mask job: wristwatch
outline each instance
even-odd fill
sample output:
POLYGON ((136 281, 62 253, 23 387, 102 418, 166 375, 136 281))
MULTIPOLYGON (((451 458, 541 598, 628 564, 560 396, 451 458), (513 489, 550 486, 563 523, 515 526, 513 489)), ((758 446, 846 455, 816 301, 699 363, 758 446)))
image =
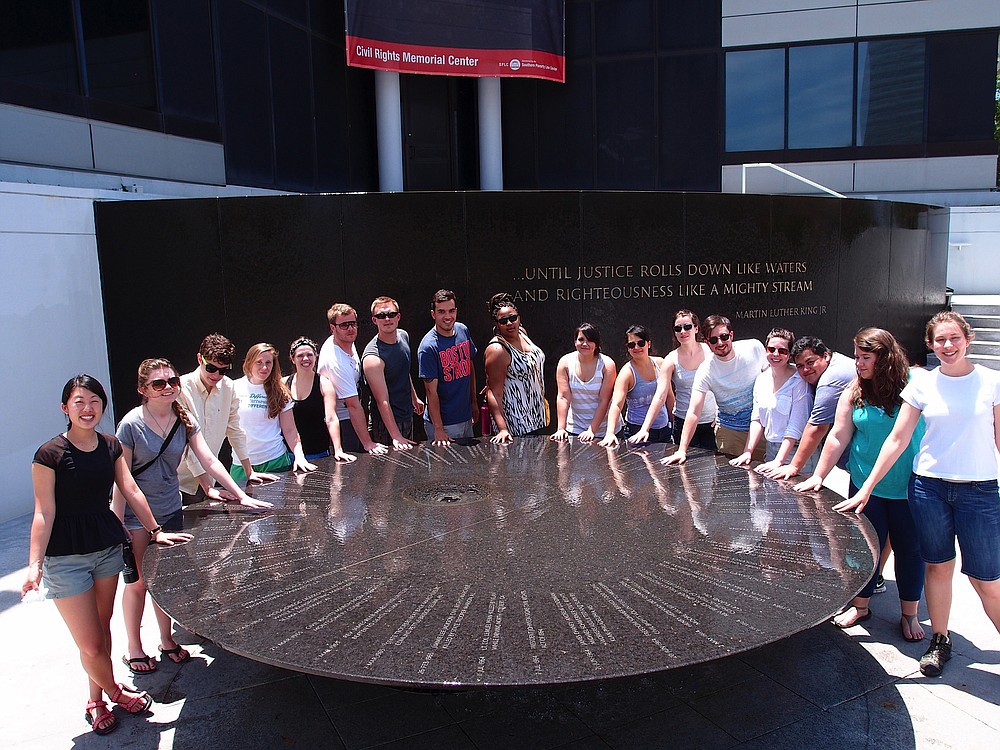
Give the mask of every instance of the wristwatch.
POLYGON ((161 525, 158 525, 149 531, 151 541, 154 540, 157 533, 163 530, 161 525))

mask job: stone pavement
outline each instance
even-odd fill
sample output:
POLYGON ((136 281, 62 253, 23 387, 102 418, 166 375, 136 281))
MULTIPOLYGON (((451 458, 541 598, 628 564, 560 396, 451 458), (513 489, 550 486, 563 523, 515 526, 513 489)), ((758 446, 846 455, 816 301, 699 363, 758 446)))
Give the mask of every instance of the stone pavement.
MULTIPOLYGON (((445 692, 398 689, 303 675, 242 658, 180 630, 176 638, 191 649, 194 658, 180 667, 166 661, 153 675, 131 678, 119 660, 125 643, 119 605, 113 622, 116 675, 150 692, 157 702, 147 718, 119 714, 120 728, 104 738, 93 734, 83 719, 87 685, 69 634, 51 602, 23 604, 18 601, 27 558, 30 515, 0 525, 0 643, 3 649, 0 689, 0 746, 9 750, 62 750, 66 748, 113 748, 227 750, 250 748, 563 748, 573 750, 644 748, 843 748, 994 750, 1000 747, 1000 636, 986 617, 967 579, 957 574, 952 622, 954 655, 940 678, 923 678, 916 665, 928 642, 910 644, 901 639, 891 561, 886 573, 888 591, 873 599, 874 618, 844 633, 827 623, 774 644, 715 662, 642 677, 546 688, 445 692)), ((156 652, 156 627, 148 606, 143 638, 151 654, 156 652)), ((930 633, 925 609, 920 618, 930 633)))

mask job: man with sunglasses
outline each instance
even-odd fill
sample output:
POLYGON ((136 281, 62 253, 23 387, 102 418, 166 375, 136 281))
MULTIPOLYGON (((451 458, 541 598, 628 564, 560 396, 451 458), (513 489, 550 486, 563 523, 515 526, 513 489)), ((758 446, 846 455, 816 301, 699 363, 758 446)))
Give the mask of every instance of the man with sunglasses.
POLYGON ((476 399, 475 370, 472 363, 477 351, 466 326, 457 321, 457 305, 455 292, 441 288, 432 296, 430 315, 436 324, 423 338, 418 348, 418 373, 425 385, 427 405, 424 415, 424 424, 429 440, 436 445, 446 445, 454 440, 473 437, 473 419, 477 412, 476 399))
MULTIPOLYGON (((239 399, 234 392, 233 381, 229 376, 236 349, 228 338, 218 333, 212 333, 204 338, 197 353, 198 369, 181 376, 179 399, 184 407, 194 415, 207 445, 214 454, 218 455, 224 440, 228 438, 234 458, 241 464, 250 482, 257 483, 278 478, 273 475, 253 472, 249 459, 245 433, 241 427, 239 415, 239 399)), ((186 451, 178 469, 178 477, 184 505, 200 502, 206 498, 217 500, 225 498, 232 500, 224 490, 220 492, 192 451, 186 451)))
MULTIPOLYGON (((667 464, 683 464, 699 421, 708 392, 713 394, 717 403, 718 415, 715 429, 716 451, 734 458, 743 452, 749 430, 753 403, 753 389, 756 378, 767 364, 764 346, 760 341, 754 339, 735 341, 730 320, 722 315, 711 315, 702 322, 701 330, 703 338, 708 342, 713 355, 699 366, 693 382, 691 399, 686 416, 679 446, 675 453, 663 460, 667 464)), ((761 441, 754 459, 763 461, 764 447, 761 441)))
POLYGON ((372 321, 378 332, 367 345, 362 354, 362 368, 371 393, 370 417, 372 438, 377 442, 391 446, 399 450, 409 450, 415 443, 412 439, 414 413, 421 415, 424 408, 416 393, 411 377, 411 351, 407 332, 399 328, 400 318, 399 305, 395 299, 380 295, 371 304, 372 321))
POLYGON ((834 422, 838 402, 841 394, 853 381, 857 374, 854 359, 831 351, 820 338, 813 336, 804 336, 795 341, 792 346, 790 356, 799 374, 814 390, 813 406, 809 419, 794 455, 788 464, 762 472, 766 476, 776 479, 788 479, 804 472, 810 475, 815 467, 823 442, 834 422))
POLYGON ((372 440, 368 431, 367 418, 359 396, 362 370, 355 344, 358 332, 358 317, 354 308, 344 303, 336 303, 328 309, 327 316, 331 334, 321 347, 317 364, 317 372, 332 381, 337 399, 337 416, 340 422, 341 438, 343 450, 357 453, 365 452, 375 455, 386 453, 389 448, 372 440))

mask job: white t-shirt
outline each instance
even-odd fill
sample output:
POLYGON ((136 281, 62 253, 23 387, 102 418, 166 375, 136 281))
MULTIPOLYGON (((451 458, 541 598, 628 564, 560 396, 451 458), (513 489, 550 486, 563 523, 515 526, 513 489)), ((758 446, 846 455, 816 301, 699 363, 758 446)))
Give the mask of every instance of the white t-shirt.
POLYGON ((718 423, 723 427, 748 432, 752 409, 754 385, 757 377, 767 363, 764 345, 759 340, 749 339, 733 341, 734 356, 726 362, 713 355, 700 365, 694 379, 693 392, 714 393, 718 408, 718 423))
POLYGON ((982 481, 998 478, 993 408, 1000 403, 1000 373, 975 364, 971 374, 958 377, 943 375, 939 367, 922 375, 915 375, 901 393, 902 400, 922 412, 926 429, 913 465, 913 471, 922 476, 961 481, 982 481))
POLYGON ((796 372, 774 393, 772 374, 768 371, 764 371, 757 377, 754 387, 752 420, 759 421, 764 429, 764 437, 768 442, 777 443, 789 437, 797 440, 801 438, 812 407, 812 395, 808 385, 796 372))
POLYGON ((352 342, 350 355, 339 347, 331 334, 323 344, 319 354, 317 368, 318 373, 328 378, 333 383, 337 400, 336 414, 340 421, 350 421, 350 414, 344 399, 360 395, 358 390, 361 377, 361 366, 357 351, 352 342))
MULTIPOLYGON (((253 385, 245 376, 233 382, 234 393, 239 397, 239 414, 240 424, 246 435, 248 457, 251 465, 258 465, 279 458, 287 452, 280 426, 279 418, 267 418, 267 396, 263 385, 253 385)), ((290 411, 294 404, 290 399, 282 411, 290 411)))

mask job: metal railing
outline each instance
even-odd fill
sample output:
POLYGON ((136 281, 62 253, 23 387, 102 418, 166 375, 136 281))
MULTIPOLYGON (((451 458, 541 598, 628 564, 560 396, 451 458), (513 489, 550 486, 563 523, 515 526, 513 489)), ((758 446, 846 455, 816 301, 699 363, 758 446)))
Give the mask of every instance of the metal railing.
POLYGON ((772 163, 751 163, 742 165, 742 193, 746 195, 747 181, 747 168, 761 167, 770 168, 804 183, 835 197, 842 198, 848 197, 809 179, 795 173, 785 168, 772 163))

